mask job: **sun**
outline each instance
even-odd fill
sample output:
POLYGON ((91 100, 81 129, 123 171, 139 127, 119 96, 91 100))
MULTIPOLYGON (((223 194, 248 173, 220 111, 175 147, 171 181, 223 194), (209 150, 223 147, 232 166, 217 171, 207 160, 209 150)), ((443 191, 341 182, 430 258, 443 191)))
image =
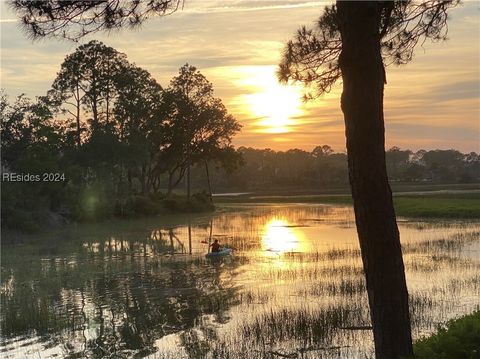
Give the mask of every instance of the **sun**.
POLYGON ((258 125, 264 128, 262 132, 273 133, 283 133, 290 132, 290 127, 295 124, 294 118, 302 113, 301 108, 301 96, 296 88, 292 86, 278 84, 277 82, 273 82, 265 86, 263 91, 252 94, 247 97, 252 114, 259 119, 258 125))
POLYGON ((238 103, 242 103, 249 116, 255 118, 254 126, 256 132, 267 133, 284 133, 291 132, 294 126, 299 124, 297 118, 304 113, 302 98, 303 91, 301 85, 284 85, 279 83, 276 74, 276 66, 248 66, 236 71, 239 75, 236 83, 243 88, 247 90, 247 93, 240 96, 238 103))

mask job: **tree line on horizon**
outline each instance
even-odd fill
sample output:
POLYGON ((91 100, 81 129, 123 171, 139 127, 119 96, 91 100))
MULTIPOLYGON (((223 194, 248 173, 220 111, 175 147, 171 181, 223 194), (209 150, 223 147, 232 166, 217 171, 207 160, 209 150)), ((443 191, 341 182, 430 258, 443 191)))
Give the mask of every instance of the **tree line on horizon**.
MULTIPOLYGON (((227 173, 221 168, 216 168, 211 177, 212 186, 216 192, 295 189, 317 190, 348 186, 347 154, 343 152, 335 152, 330 145, 320 145, 309 151, 298 149, 292 149, 285 151, 275 151, 271 149, 262 149, 247 147, 240 147, 236 149, 242 158, 243 164, 234 171, 227 173)), ((454 149, 444 150, 426 150, 422 149, 415 152, 395 146, 386 151, 386 164, 390 181, 397 182, 448 183, 465 183, 480 182, 480 155, 474 152, 464 153, 454 149)), ((201 168, 193 168, 192 177, 199 188, 205 188, 205 182, 203 178, 201 168)))

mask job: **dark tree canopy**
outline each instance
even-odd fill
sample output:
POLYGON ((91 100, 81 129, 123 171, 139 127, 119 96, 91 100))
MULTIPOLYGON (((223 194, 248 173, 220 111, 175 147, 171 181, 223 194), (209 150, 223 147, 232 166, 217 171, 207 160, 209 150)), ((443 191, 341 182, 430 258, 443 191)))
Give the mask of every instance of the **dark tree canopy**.
POLYGON ((167 15, 176 11, 183 1, 179 0, 75 0, 68 1, 60 0, 10 0, 10 5, 19 17, 27 34, 34 39, 45 37, 60 37, 76 41, 88 34, 103 30, 108 31, 125 27, 136 27, 149 17, 157 15, 167 15))
MULTIPOLYGON (((311 91, 305 95, 305 99, 313 98, 330 91, 331 87, 341 76, 339 61, 342 48, 342 43, 336 5, 326 7, 324 12, 313 28, 302 27, 298 30, 294 39, 288 42, 278 72, 279 79, 283 82, 293 81, 303 83, 310 86, 311 91)), ((393 64, 399 65, 407 63, 412 59, 414 50, 417 44, 422 44, 428 39, 435 41, 441 41, 446 39, 448 10, 459 4, 459 0, 431 0, 418 2, 412 0, 400 1, 377 1, 377 8, 371 10, 380 12, 378 27, 378 35, 380 39, 383 60, 386 65, 393 64)))
POLYGON ((229 114, 219 98, 214 97, 212 84, 193 66, 187 64, 181 67, 177 76, 172 79, 165 95, 165 105, 168 109, 163 132, 163 137, 161 149, 161 161, 168 166, 171 174, 179 172, 177 183, 182 179, 185 172, 190 166, 205 160, 221 160, 231 149, 231 142, 233 137, 241 128, 240 124, 229 114))

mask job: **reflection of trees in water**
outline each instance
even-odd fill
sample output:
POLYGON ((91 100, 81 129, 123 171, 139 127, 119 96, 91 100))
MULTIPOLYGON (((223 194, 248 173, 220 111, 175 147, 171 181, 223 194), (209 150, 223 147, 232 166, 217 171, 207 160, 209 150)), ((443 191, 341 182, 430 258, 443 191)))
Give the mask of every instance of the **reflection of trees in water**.
POLYGON ((159 254, 174 253, 172 242, 186 242, 184 253, 191 250, 191 238, 178 238, 173 228, 146 235, 140 239, 136 235, 110 236, 104 241, 83 245, 81 250, 74 258, 64 259, 36 260, 30 264, 36 268, 26 270, 20 265, 12 270, 13 283, 9 292, 2 292, 2 336, 11 338, 27 333, 42 336, 49 347, 62 346, 65 357, 129 357, 133 354, 143 356, 156 351, 155 341, 166 335, 192 328, 203 315, 214 315, 220 321, 224 320, 224 312, 236 302, 237 288, 231 284, 231 275, 239 263, 234 260, 228 262, 208 263, 202 258, 187 256, 165 258, 159 254))

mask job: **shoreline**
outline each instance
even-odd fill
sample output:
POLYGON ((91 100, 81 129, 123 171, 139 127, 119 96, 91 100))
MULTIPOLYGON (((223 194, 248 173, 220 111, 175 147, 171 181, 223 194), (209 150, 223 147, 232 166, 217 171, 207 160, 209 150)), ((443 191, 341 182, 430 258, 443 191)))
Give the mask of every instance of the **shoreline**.
MULTIPOLYGON (((206 216, 214 215, 226 211, 236 211, 229 205, 254 204, 292 204, 345 205, 352 206, 351 195, 341 194, 332 195, 318 194, 306 195, 272 196, 265 195, 243 196, 230 196, 216 197, 213 210, 189 212, 164 211, 158 214, 129 217, 113 217, 94 221, 66 223, 60 226, 49 228, 45 228, 37 232, 30 233, 16 229, 1 228, 2 240, 3 245, 26 243, 37 237, 59 233, 70 228, 93 228, 110 224, 121 227, 127 227, 137 222, 153 223, 160 221, 167 223, 177 222, 179 218, 184 217, 186 221, 194 220, 206 216)), ((422 220, 474 220, 480 218, 480 191, 450 192, 436 191, 438 192, 418 192, 414 194, 410 192, 400 193, 394 193, 394 201, 397 217, 422 220)))

